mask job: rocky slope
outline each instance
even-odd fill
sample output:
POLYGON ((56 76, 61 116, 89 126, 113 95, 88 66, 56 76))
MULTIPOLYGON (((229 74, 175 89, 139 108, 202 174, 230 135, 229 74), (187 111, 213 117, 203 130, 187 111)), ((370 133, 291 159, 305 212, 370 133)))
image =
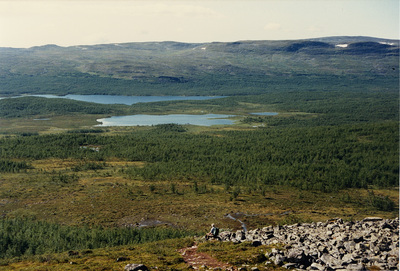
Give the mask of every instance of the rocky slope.
POLYGON ((369 217, 361 221, 351 222, 344 222, 341 218, 324 222, 299 224, 280 226, 271 226, 246 232, 242 231, 232 232, 226 231, 221 233, 220 237, 222 241, 242 242, 249 241, 256 245, 284 244, 285 248, 281 250, 275 249, 265 255, 276 264, 288 268, 294 268, 302 270, 365 270, 372 267, 376 270, 399 270, 399 219, 385 219, 374 217, 369 217))

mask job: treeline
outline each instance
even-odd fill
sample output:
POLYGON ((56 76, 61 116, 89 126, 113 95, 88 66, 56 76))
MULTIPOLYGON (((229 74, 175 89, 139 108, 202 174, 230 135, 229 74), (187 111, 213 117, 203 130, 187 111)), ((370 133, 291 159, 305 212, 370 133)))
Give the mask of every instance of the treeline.
POLYGON ((43 115, 50 116, 55 115, 78 114, 123 114, 122 106, 118 105, 109 105, 90 103, 65 99, 33 97, 22 97, 18 98, 0 99, 0 117, 7 118, 24 117, 28 116, 43 115))
POLYGON ((294 113, 299 112, 313 114, 313 116, 307 115, 295 115, 284 118, 273 118, 266 116, 252 116, 243 121, 266 122, 268 125, 279 126, 285 125, 298 126, 337 125, 355 123, 360 123, 393 120, 399 120, 399 114, 398 106, 399 100, 399 95, 398 91, 393 89, 393 91, 378 92, 340 91, 307 91, 301 92, 271 93, 264 95, 242 97, 239 99, 243 102, 268 104, 277 111, 290 112, 294 113))
POLYGON ((137 228, 113 228, 111 229, 99 227, 90 228, 87 226, 82 227, 61 225, 40 221, 34 221, 26 219, 0 219, 0 258, 4 259, 23 256, 30 256, 48 253, 57 253, 72 250, 76 250, 91 249, 133 244, 137 244, 149 242, 174 238, 179 238, 195 234, 195 233, 170 227, 145 228, 141 229, 137 228))
POLYGON ((7 160, 0 160, 0 172, 19 172, 20 170, 27 169, 31 168, 32 167, 25 162, 24 161, 18 162, 7 160))
MULTIPOLYGON (((17 74, 10 74, 2 77, 0 81, 0 96, 11 96, 27 94, 56 94, 117 95, 184 95, 188 96, 197 95, 223 95, 227 96, 236 95, 257 95, 272 91, 282 92, 289 91, 365 91, 394 89, 398 88, 398 74, 394 73, 389 75, 369 73, 347 74, 339 75, 335 74, 319 73, 302 69, 294 69, 287 73, 280 71, 270 71, 268 76, 263 72, 257 72, 253 70, 244 71, 240 69, 233 75, 223 67, 219 70, 185 77, 181 82, 160 80, 156 77, 148 77, 144 79, 135 78, 131 80, 92 75, 85 73, 69 73, 52 76, 39 74, 34 76, 17 74)), ((258 63, 248 65, 258 65, 258 63)), ((288 65, 288 69, 293 68, 288 65)), ((392 65, 388 62, 387 66, 392 65)))
POLYGON ((370 185, 385 187, 398 185, 399 171, 398 166, 399 138, 398 123, 394 121, 351 125, 306 127, 266 128, 250 131, 224 131, 201 134, 193 134, 181 131, 175 125, 172 132, 164 129, 170 126, 155 127, 149 130, 137 130, 133 134, 108 136, 97 134, 67 134, 6 138, 0 139, 0 159, 18 158, 23 159, 42 159, 52 157, 104 161, 111 157, 116 157, 130 161, 145 161, 147 166, 126 168, 123 173, 129 177, 147 180, 176 180, 199 179, 227 186, 246 186, 256 189, 266 185, 288 185, 304 189, 316 189, 322 191, 332 191, 348 188, 366 188, 370 185), (98 152, 81 146, 97 146, 98 152))

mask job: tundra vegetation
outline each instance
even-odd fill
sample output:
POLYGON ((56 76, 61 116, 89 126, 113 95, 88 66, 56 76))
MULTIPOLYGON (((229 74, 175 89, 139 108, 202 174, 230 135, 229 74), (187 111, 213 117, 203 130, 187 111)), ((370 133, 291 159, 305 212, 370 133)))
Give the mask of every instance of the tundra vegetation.
MULTIPOLYGON (((399 73, 398 42, 394 45, 385 45, 369 38, 338 38, 304 41, 249 42, 200 44, 162 43, 148 43, 75 47, 46 46, 27 49, 0 48, 0 95, 7 96, 26 94, 45 94, 194 95, 227 95, 225 98, 200 101, 176 101, 123 105, 105 105, 61 99, 26 97, 0 99, 0 270, 20 269, 33 270, 43 268, 65 270, 102 269, 121 270, 126 263, 115 261, 120 257, 164 269, 183 269, 187 267, 177 249, 193 245, 195 235, 203 235, 214 222, 222 229, 238 230, 242 225, 231 217, 239 219, 249 228, 325 220, 337 217, 347 220, 361 219, 368 215, 394 219, 398 213, 399 148, 399 73), (112 115, 147 114, 168 114, 173 113, 195 114, 218 113, 235 115, 235 125, 205 127, 172 124, 136 127, 95 127, 97 119, 112 115), (279 112, 274 116, 251 115, 253 112, 279 112), (333 45, 347 42, 350 46, 343 48, 333 45)), ((210 243, 199 246, 205 251, 216 251, 233 265, 238 265, 262 254, 271 247, 254 248, 247 244, 240 245, 210 243)))

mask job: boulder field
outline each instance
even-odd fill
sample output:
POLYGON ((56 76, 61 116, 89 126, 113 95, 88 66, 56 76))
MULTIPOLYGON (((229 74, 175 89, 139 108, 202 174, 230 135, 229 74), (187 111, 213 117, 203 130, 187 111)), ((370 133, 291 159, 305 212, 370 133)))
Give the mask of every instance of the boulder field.
POLYGON ((254 246, 262 245, 283 244, 282 250, 274 248, 266 254, 269 261, 289 269, 312 270, 364 270, 368 269, 379 270, 399 270, 399 219, 384 219, 376 217, 368 217, 360 221, 351 221, 345 222, 341 219, 335 219, 324 222, 318 222, 279 226, 270 226, 259 229, 232 232, 228 231, 221 232, 219 236, 221 241, 242 242, 252 242, 254 246))

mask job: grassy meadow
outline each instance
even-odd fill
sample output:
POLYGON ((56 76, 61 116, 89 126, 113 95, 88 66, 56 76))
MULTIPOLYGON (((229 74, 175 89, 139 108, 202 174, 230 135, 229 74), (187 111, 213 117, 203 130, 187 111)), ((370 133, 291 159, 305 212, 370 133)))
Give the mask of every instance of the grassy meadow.
MULTIPOLYGON (((227 217, 227 213, 245 223, 248 229, 259 228, 267 225, 290 224, 301 222, 322 221, 337 217, 347 220, 357 220, 369 216, 378 216, 388 218, 396 217, 398 212, 397 203, 390 209, 383 209, 373 204, 373 199, 387 197, 391 202, 398 202, 398 187, 361 189, 353 188, 332 192, 308 191, 286 186, 272 185, 261 191, 252 191, 246 187, 236 187, 229 190, 223 185, 212 185, 208 182, 185 180, 148 181, 129 178, 122 173, 122 169, 129 167, 144 167, 147 163, 126 161, 115 159, 102 163, 100 169, 85 169, 75 173, 74 168, 98 165, 99 161, 84 161, 73 159, 49 159, 31 161, 30 168, 18 173, 3 173, 0 192, 2 213, 7 221, 21 221, 27 225, 26 233, 34 221, 43 221, 47 223, 69 227, 74 237, 78 236, 77 231, 87 232, 101 225, 105 229, 132 229, 155 230, 148 233, 153 238, 157 238, 158 232, 167 229, 188 232, 181 235, 201 236, 208 231, 211 223, 215 223, 223 230, 241 230, 241 224, 227 217), (78 180, 65 184, 59 176, 72 176, 78 174, 78 180)), ((11 254, 6 258, 0 259, 0 270, 120 270, 129 262, 140 263, 163 270, 183 270, 187 268, 178 249, 190 246, 199 241, 197 237, 175 237, 173 231, 165 241, 147 241, 142 236, 144 244, 135 243, 132 237, 120 245, 112 243, 117 239, 114 235, 98 247, 85 243, 81 246, 53 248, 49 244, 42 251, 38 248, 37 253, 11 254), (121 256, 130 259, 122 262, 116 262, 121 256)), ((242 245, 211 243, 200 244, 201 250, 235 266, 246 264, 264 266, 265 258, 253 258, 257 255, 263 255, 269 248, 255 248, 242 245)), ((52 244, 61 239, 64 235, 51 235, 47 238, 52 244)), ((265 270, 278 270, 272 265, 268 265, 265 270)), ((35 239, 40 239, 42 235, 35 235, 35 239)))
MULTIPOLYGON (((14 218, 21 217, 49 221, 67 225, 102 225, 108 227, 132 226, 149 223, 149 225, 172 225, 182 228, 198 231, 206 231, 211 223, 216 222, 221 228, 234 229, 241 229, 241 224, 226 217, 227 213, 239 218, 250 228, 262 227, 263 225, 325 220, 330 218, 339 217, 346 219, 360 219, 367 214, 379 216, 395 216, 395 210, 388 212, 377 210, 369 203, 369 193, 387 196, 396 202, 397 189, 352 189, 331 193, 301 190, 289 187, 274 185, 266 187, 263 191, 253 191, 249 188, 243 187, 227 188, 223 185, 211 185, 207 182, 183 180, 152 181, 131 179, 119 172, 126 167, 144 167, 144 163, 115 160, 107 163, 100 169, 88 169, 75 174, 73 168, 83 165, 82 161, 53 159, 34 161, 31 165, 35 169, 29 169, 24 173, 14 173, 2 174, 2 186, 0 192, 2 196, 2 208, 7 217, 14 218), (72 183, 63 182, 60 176, 68 176, 72 183)), ((93 162, 93 166, 99 162, 93 162)))

